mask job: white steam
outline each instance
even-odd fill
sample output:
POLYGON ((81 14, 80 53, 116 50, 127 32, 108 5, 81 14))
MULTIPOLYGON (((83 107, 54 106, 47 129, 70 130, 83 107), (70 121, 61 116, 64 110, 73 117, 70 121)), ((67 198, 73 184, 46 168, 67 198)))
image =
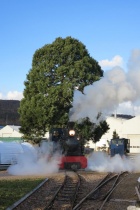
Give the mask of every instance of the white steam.
POLYGON ((8 171, 9 174, 16 175, 45 175, 45 174, 58 172, 59 166, 59 162, 60 158, 59 154, 56 154, 52 157, 50 157, 51 150, 51 146, 49 143, 45 142, 44 142, 41 147, 34 147, 31 145, 27 143, 23 143, 22 146, 24 151, 23 153, 18 155, 17 160, 17 164, 13 165, 10 166, 7 171, 8 171))
MULTIPOLYGON (((57 173, 59 170, 59 166, 61 158, 60 154, 55 154, 52 156, 49 155, 52 153, 52 145, 51 145, 46 142, 44 142, 40 148, 38 147, 34 147, 28 143, 23 143, 22 146, 24 152, 20 153, 17 158, 17 164, 11 165, 7 170, 9 174, 14 175, 46 175, 50 173, 57 173)), ((124 171, 133 172, 140 172, 140 168, 139 164, 140 160, 140 155, 135 156, 135 159, 131 159, 128 157, 123 156, 123 158, 118 155, 113 156, 115 157, 110 157, 107 153, 99 151, 98 152, 94 152, 87 158, 88 160, 88 164, 86 169, 89 170, 100 172, 114 172, 119 173, 124 171)))
POLYGON ((120 155, 115 155, 114 157, 110 157, 107 153, 99 151, 100 152, 93 152, 88 159, 88 165, 87 169, 94 171, 101 172, 114 172, 119 173, 124 171, 133 172, 140 172, 140 168, 139 164, 140 160, 140 155, 135 156, 135 158, 134 159, 130 159, 130 158, 125 156, 121 157, 120 155))
POLYGON ((140 50, 137 50, 133 51, 128 63, 128 70, 127 74, 121 67, 115 67, 111 70, 109 70, 104 73, 104 77, 99 80, 100 81, 95 82, 91 85, 85 87, 84 90, 84 94, 77 90, 75 91, 74 95, 73 108, 71 109, 70 116, 70 121, 74 121, 78 120, 82 118, 88 117, 94 122, 98 113, 100 112, 105 116, 111 113, 122 103, 131 101, 133 103, 137 103, 137 105, 140 105, 140 84, 139 80, 140 76, 140 50))

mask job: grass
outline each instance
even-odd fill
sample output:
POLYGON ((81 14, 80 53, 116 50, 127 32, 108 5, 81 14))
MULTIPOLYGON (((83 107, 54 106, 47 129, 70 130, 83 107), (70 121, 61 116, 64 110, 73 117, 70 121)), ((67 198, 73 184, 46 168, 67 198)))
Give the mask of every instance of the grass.
POLYGON ((32 190, 41 183, 44 179, 40 178, 35 178, 37 179, 27 179, 9 180, 0 180, 0 210, 4 210, 8 207, 10 206, 21 198, 26 194, 32 190))

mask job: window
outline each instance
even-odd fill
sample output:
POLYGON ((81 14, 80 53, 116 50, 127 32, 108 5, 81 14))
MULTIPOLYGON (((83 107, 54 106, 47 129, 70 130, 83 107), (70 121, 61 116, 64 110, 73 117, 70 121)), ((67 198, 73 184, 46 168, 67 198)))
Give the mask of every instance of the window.
POLYGON ((123 141, 122 140, 118 140, 118 145, 123 145, 123 141))

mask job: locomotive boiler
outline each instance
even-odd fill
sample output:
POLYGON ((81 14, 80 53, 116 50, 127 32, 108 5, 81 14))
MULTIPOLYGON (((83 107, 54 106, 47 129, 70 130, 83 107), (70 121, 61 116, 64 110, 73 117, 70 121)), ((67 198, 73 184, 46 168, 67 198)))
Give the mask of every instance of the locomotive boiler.
POLYGON ((87 159, 84 155, 84 154, 81 142, 78 138, 76 134, 76 131, 71 127, 67 127, 69 128, 53 128, 50 133, 51 135, 51 140, 53 143, 54 150, 53 148, 53 150, 54 152, 61 151, 61 155, 62 155, 59 167, 61 169, 70 169, 74 170, 81 169, 85 169, 87 166, 87 159))

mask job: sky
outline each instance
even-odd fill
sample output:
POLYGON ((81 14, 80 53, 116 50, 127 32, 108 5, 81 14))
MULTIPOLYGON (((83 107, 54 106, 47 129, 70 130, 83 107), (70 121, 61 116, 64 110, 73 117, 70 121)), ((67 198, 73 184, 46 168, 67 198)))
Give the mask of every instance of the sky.
MULTIPOLYGON (((70 0, 72 1, 64 0, 29 0, 31 1, 23 0, 0 0, 0 27, 1 31, 0 36, 0 99, 15 99, 19 100, 22 98, 22 94, 25 87, 24 82, 32 66, 32 59, 36 50, 47 44, 51 44, 58 36, 63 38, 70 36, 79 40, 85 45, 91 57, 98 61, 104 71, 105 72, 116 66, 120 66, 126 73, 128 70, 128 62, 134 50, 140 50, 140 0, 122 0, 115 1, 109 0, 70 0)), ((126 111, 123 106, 124 113, 126 111)), ((130 102, 126 105, 129 106, 130 102)))

